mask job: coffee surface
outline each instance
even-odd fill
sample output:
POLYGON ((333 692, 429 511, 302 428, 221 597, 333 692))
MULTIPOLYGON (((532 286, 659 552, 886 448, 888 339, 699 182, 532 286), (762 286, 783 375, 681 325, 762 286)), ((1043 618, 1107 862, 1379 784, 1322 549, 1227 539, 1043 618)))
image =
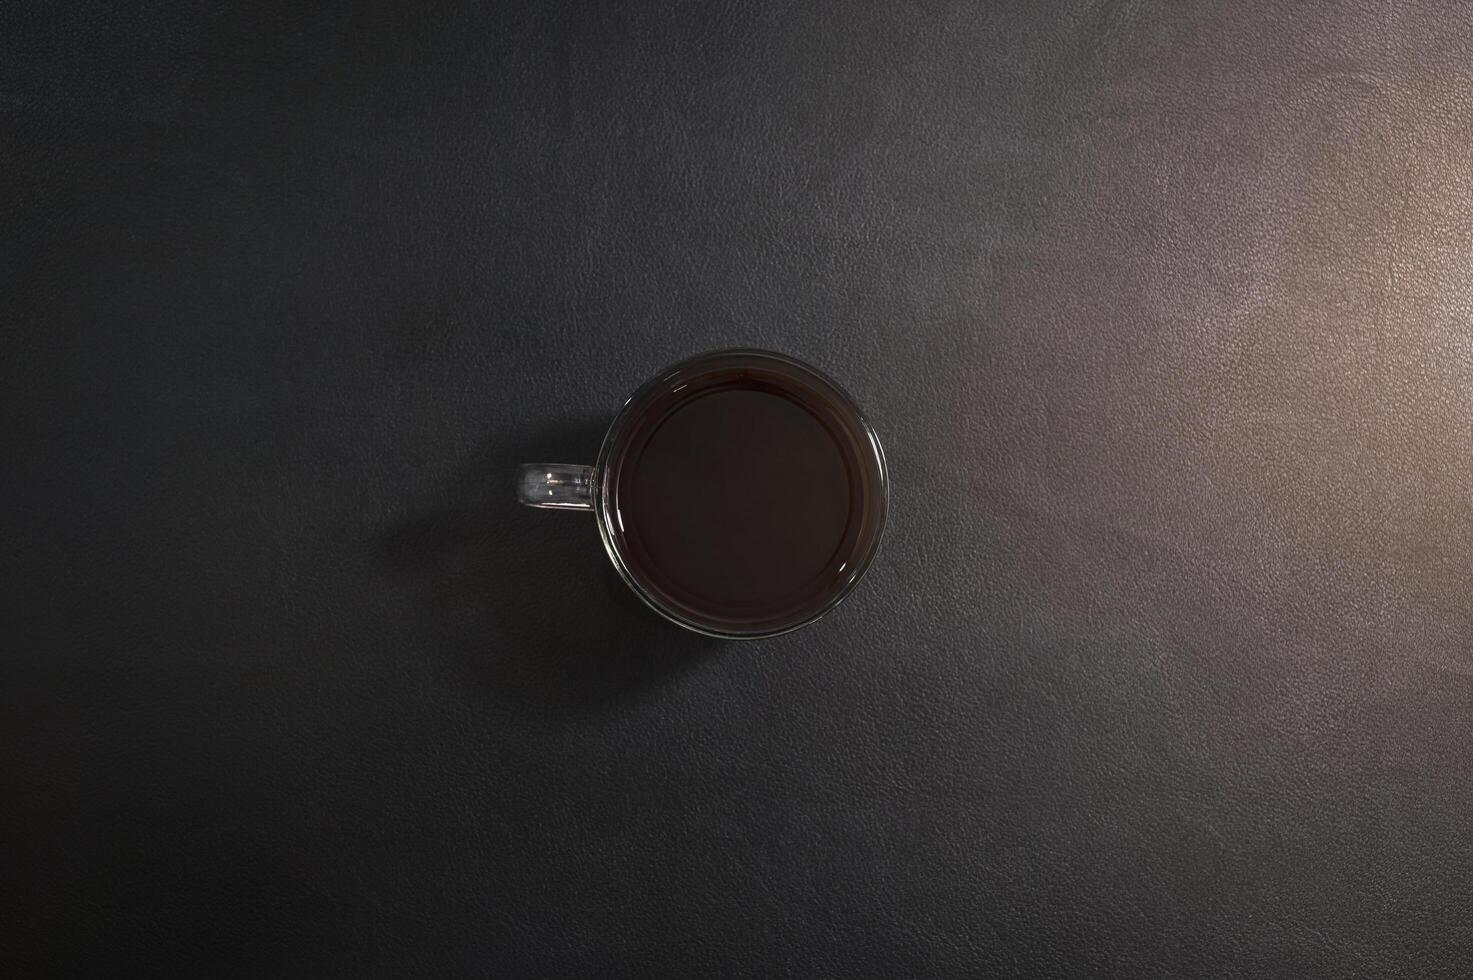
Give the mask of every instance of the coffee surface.
POLYGON ((631 572, 656 594, 705 618, 741 626, 800 614, 827 603, 845 570, 857 537, 862 490, 852 444, 836 426, 822 401, 777 381, 739 373, 730 377, 710 378, 661 399, 633 428, 626 448, 617 461, 615 519, 631 572))

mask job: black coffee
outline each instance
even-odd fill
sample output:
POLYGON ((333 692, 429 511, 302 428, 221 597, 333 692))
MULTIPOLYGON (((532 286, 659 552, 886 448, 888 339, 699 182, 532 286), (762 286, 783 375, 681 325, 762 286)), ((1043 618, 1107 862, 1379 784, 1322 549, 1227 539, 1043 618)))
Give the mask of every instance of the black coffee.
POLYGON ((611 532, 628 571, 652 597, 698 624, 723 632, 766 632, 800 624, 825 610, 847 587, 872 554, 883 518, 883 479, 876 450, 854 406, 825 379, 786 359, 728 353, 691 363, 631 405, 606 476, 611 532))

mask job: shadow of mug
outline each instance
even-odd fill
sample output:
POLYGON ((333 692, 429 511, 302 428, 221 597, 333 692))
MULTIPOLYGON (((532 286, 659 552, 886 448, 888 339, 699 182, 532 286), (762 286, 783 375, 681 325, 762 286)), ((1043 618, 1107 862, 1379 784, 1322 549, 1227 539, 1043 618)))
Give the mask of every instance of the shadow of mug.
POLYGON ((604 552, 592 513, 551 514, 521 506, 515 499, 514 482, 519 465, 529 459, 593 459, 607 425, 607 420, 559 426, 511 447, 491 447, 462 474, 442 505, 398 521, 379 538, 380 557, 392 577, 414 589, 415 625, 475 679, 513 703, 565 711, 589 711, 636 696, 723 642, 687 631, 656 616, 619 578, 604 552))

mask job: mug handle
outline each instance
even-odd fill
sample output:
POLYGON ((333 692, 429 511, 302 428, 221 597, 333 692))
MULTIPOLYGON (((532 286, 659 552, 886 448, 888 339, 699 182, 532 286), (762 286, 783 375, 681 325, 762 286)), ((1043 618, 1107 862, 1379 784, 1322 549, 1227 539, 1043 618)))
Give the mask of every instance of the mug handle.
POLYGON ((517 493, 519 502, 530 507, 570 510, 593 510, 594 468, 587 465, 536 463, 522 465, 518 474, 517 493))

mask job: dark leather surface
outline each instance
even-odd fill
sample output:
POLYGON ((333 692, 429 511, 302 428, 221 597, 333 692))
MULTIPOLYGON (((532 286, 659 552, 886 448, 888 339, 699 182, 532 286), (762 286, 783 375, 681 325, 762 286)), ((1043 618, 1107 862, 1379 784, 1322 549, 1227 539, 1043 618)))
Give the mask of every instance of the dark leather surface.
POLYGON ((4 190, 0 511, 0 953, 7 976, 1086 976, 1463 977, 1473 974, 1473 202, 1473 16, 1463 4, 1315 3, 800 4, 423 4, 312 12, 307 4, 7 4, 0 15, 0 185, 4 190), (770 347, 816 362, 853 390, 886 440, 895 479, 890 533, 877 567, 852 599, 817 627, 769 642, 727 646, 683 634, 646 611, 612 577, 589 517, 517 509, 510 482, 520 461, 588 461, 620 399, 665 362, 734 343, 770 347))

